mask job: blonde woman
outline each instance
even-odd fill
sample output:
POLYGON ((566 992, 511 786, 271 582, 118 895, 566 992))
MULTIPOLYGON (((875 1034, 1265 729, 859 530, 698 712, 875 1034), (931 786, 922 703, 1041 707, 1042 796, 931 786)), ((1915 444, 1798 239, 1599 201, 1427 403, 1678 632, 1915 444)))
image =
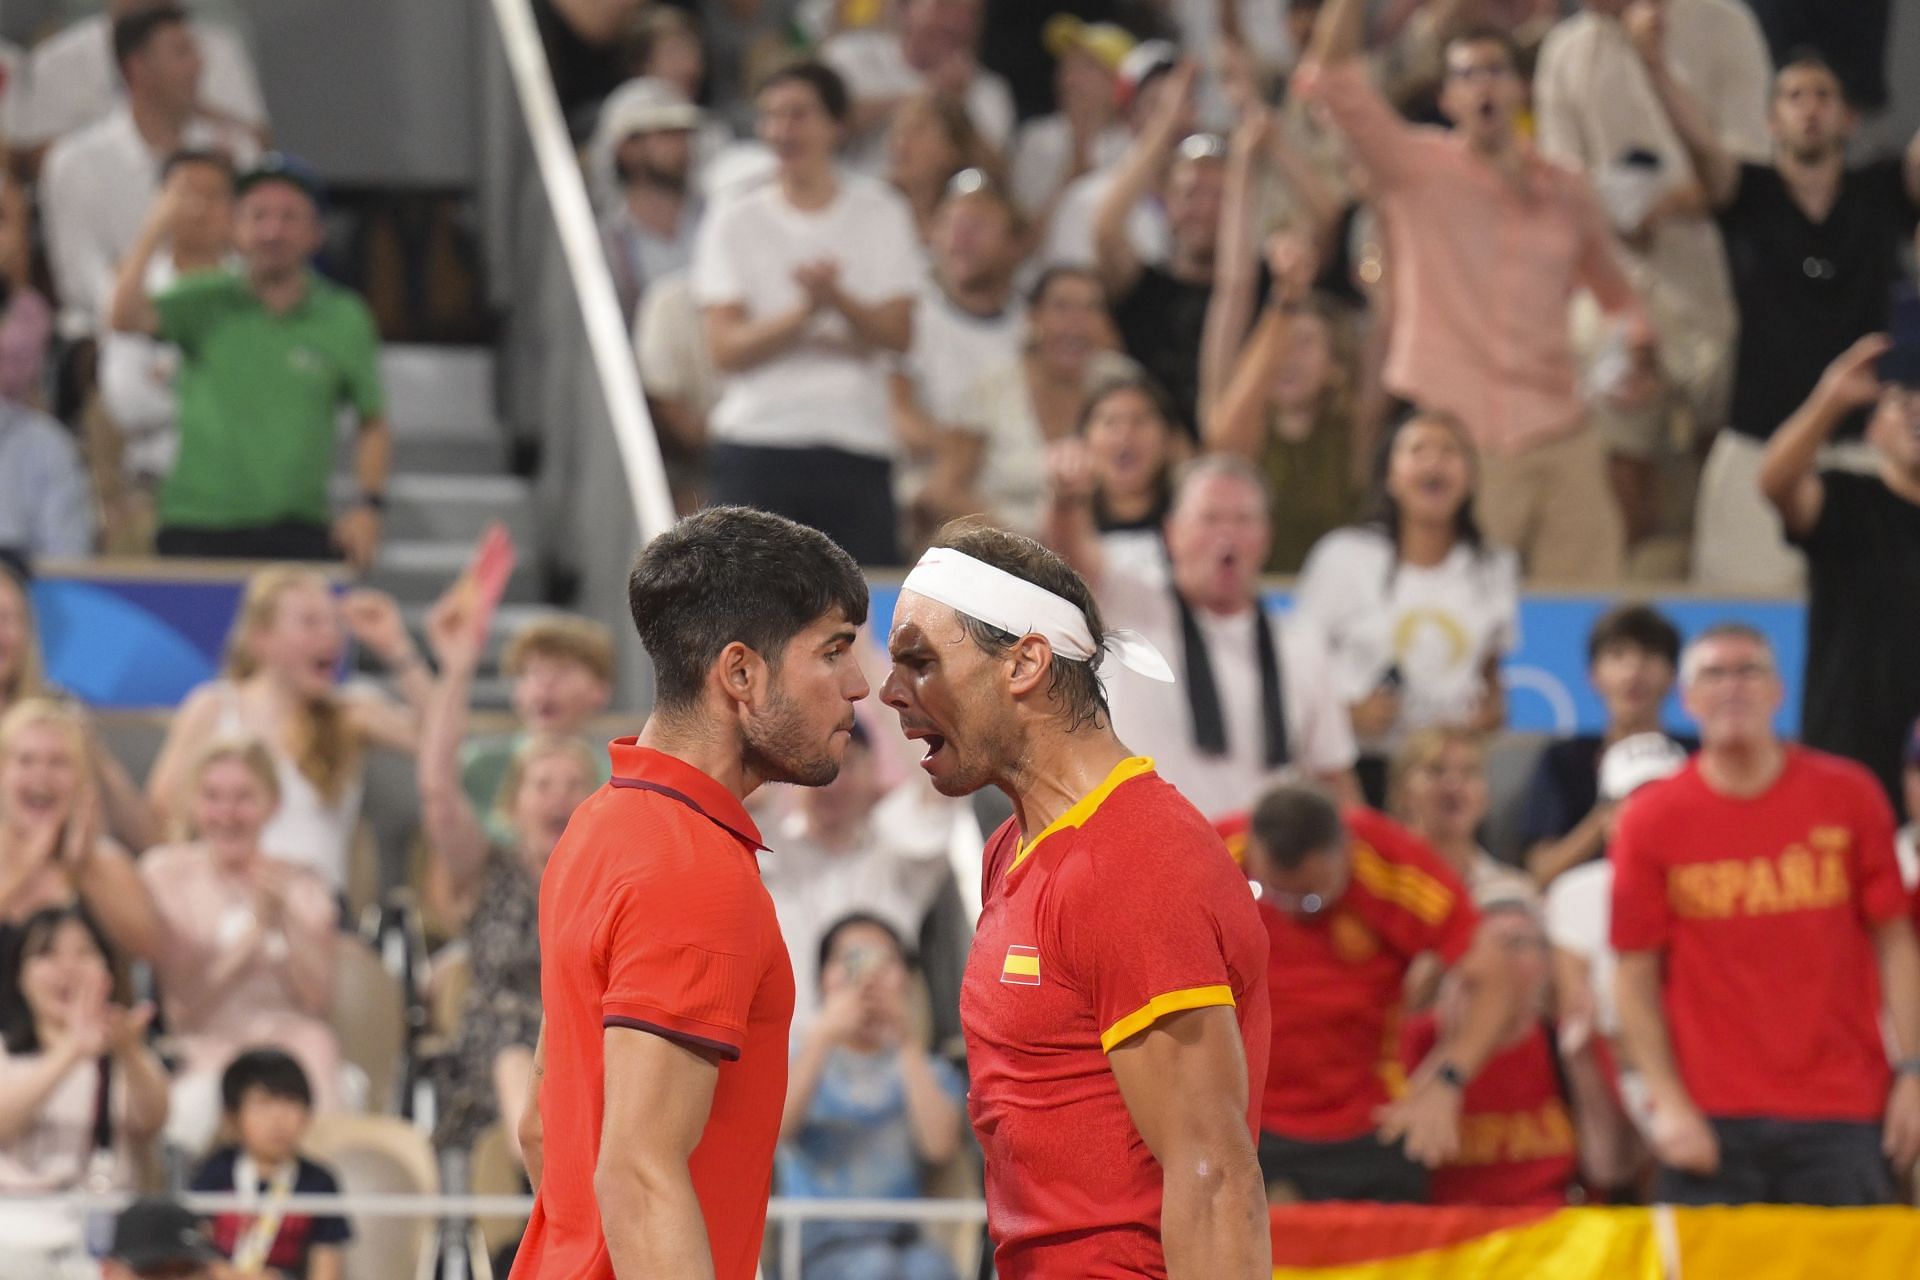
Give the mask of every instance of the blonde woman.
MULTIPOLYGON (((26 698, 57 696, 57 691, 46 679, 28 587, 4 563, 0 563, 0 713, 26 698)), ((157 828, 151 807, 118 760, 103 747, 85 715, 80 716, 97 797, 108 832, 125 847, 136 853, 155 842, 157 828)))
POLYGON ((195 759, 186 811, 192 839, 152 850, 139 863, 165 927, 155 965, 168 1028, 176 1039, 182 1060, 169 1133, 180 1145, 197 1150, 211 1138, 220 1114, 219 1075, 236 1053, 254 1044, 273 1044, 298 1059, 314 1089, 316 1110, 334 1106, 338 1091, 341 1052, 327 1018, 332 1005, 337 909, 331 888, 318 874, 267 856, 260 841, 280 801, 278 772, 269 751, 255 739, 228 739, 215 741, 195 759))
POLYGON ((1480 845, 1478 831, 1489 810, 1489 794, 1484 747, 1480 735, 1468 729, 1435 727, 1411 733, 1392 759, 1389 786, 1390 813, 1421 838, 1462 877, 1478 906, 1487 907, 1497 902, 1518 901, 1537 911, 1540 904, 1537 889, 1530 877, 1494 858, 1480 845))
POLYGON ((28 698, 15 703, 0 719, 0 928, 15 925, 42 909, 80 904, 122 954, 152 958, 162 937, 159 918, 128 853, 103 835, 90 767, 87 737, 79 712, 48 698, 28 698))
POLYGON ((513 755, 495 801, 495 824, 512 831, 511 844, 495 843, 461 783, 458 762, 473 678, 484 646, 484 631, 467 593, 457 587, 437 605, 429 621, 429 637, 442 674, 424 719, 418 765, 423 824, 432 854, 456 897, 476 903, 463 932, 472 975, 452 1051, 446 1058, 437 1143, 464 1149, 496 1118, 502 1121, 510 1143, 515 1143, 528 1091, 540 1024, 539 883, 546 864, 574 809, 597 788, 605 771, 601 760, 578 737, 535 734, 525 737, 513 755))
POLYGON ((224 676, 189 694, 176 717, 148 781, 148 796, 163 819, 178 821, 184 814, 194 759, 215 738, 242 736, 258 738, 272 755, 279 786, 279 807, 260 838, 267 855, 315 871, 334 889, 342 888, 363 797, 366 750, 376 745, 414 752, 420 714, 433 684, 391 598, 376 592, 356 590, 337 602, 326 578, 311 569, 279 565, 259 572, 250 580, 229 640, 224 676), (335 685, 349 634, 385 665, 406 699, 404 705, 367 689, 335 685))

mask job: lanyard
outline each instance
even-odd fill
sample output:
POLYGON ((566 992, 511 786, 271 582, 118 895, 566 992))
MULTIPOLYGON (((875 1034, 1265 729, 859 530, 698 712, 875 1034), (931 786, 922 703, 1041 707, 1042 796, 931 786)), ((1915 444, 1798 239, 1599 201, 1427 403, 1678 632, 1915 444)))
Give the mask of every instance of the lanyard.
MULTIPOLYGON (((235 1243, 232 1260, 235 1271, 243 1275, 257 1275, 262 1273, 285 1216, 285 1203, 293 1191, 299 1158, 289 1158, 273 1176, 267 1188, 265 1202, 235 1243)), ((254 1160, 243 1152, 236 1157, 234 1182, 237 1194, 250 1201, 259 1198, 261 1178, 254 1160)))

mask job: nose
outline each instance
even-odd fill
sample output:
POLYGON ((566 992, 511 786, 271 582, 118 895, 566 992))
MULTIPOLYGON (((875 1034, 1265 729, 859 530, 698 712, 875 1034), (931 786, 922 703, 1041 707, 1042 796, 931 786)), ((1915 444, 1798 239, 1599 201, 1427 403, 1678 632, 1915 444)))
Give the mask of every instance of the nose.
POLYGON ((871 691, 871 687, 864 674, 855 666, 851 683, 847 686, 846 701, 856 703, 868 697, 871 691))
POLYGON ((880 698, 883 704, 898 711, 908 710, 908 703, 904 694, 898 666, 890 669, 882 684, 880 698))

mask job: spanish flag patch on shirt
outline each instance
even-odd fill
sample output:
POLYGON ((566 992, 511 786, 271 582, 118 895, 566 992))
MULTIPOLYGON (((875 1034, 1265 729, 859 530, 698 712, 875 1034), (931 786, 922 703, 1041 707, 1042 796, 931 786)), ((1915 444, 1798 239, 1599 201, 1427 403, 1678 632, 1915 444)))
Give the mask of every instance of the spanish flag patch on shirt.
POLYGON ((1040 964, 1037 948, 1029 946, 1009 945, 1004 961, 1001 982, 1036 986, 1040 985, 1040 964))

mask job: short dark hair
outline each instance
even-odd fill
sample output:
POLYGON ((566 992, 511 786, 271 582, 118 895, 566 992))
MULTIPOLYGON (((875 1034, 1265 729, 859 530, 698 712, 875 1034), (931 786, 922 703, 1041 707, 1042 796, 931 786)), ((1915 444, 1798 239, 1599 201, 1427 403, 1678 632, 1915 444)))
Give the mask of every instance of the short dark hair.
POLYGON ((1522 60, 1518 44, 1510 32, 1496 25, 1482 23, 1473 25, 1447 39, 1443 48, 1443 57, 1455 47, 1487 43, 1498 45, 1505 55, 1510 67, 1517 73, 1522 70, 1522 60))
POLYGON ((1144 370, 1134 366, 1097 378, 1087 395, 1075 425, 1076 434, 1084 434, 1098 408, 1114 395, 1130 392, 1139 394, 1148 401, 1154 412, 1171 433, 1180 432, 1180 413, 1171 396, 1160 382, 1144 370))
MULTIPOLYGON (((1083 662, 1054 653, 1048 696, 1067 716, 1069 733, 1088 723, 1097 727, 1112 723, 1108 700, 1099 672, 1107 629, 1092 589, 1061 557, 1032 538, 963 518, 945 525, 934 538, 933 546, 954 549, 1059 596, 1080 609, 1095 643, 1095 655, 1083 662)), ((992 658, 1003 654, 1020 638, 964 614, 958 614, 964 629, 977 646, 992 658)))
POLYGON ((711 665, 726 646, 738 640, 771 664, 777 664, 788 641, 836 608, 855 627, 866 622, 868 587, 853 559, 823 534, 779 516, 745 507, 713 507, 684 518, 655 538, 637 558, 629 579, 629 604, 637 631, 654 668, 656 706, 665 711, 685 710, 696 702, 711 665))
POLYGON ((1816 46, 1802 43, 1791 47, 1780 60, 1773 82, 1775 92, 1777 92, 1780 77, 1790 70, 1815 70, 1823 72, 1840 84, 1844 94, 1845 84, 1824 52, 1816 46))
POLYGON ((851 97, 844 80, 834 69, 819 61, 805 60, 776 69, 761 81, 754 94, 756 100, 772 88, 785 83, 801 83, 812 88, 824 110, 836 123, 845 124, 851 110, 851 97))
POLYGON ((1640 601, 1615 606, 1596 621, 1589 634, 1587 650, 1588 666, 1592 666, 1606 650, 1623 646, 1636 647, 1663 658, 1677 669, 1681 645, 1680 631, 1666 616, 1651 606, 1640 601))
POLYGON ((158 32, 167 26, 189 22, 186 10, 177 4, 165 3, 116 18, 112 26, 112 46, 116 66, 123 66, 127 60, 143 51, 158 32))
POLYGON ((262 1047, 243 1051, 233 1059, 221 1076, 221 1094, 224 1110, 229 1116, 237 1114, 248 1092, 258 1089, 271 1098, 293 1101, 311 1109, 313 1102, 311 1084, 305 1072, 296 1059, 280 1049, 262 1047))
POLYGON ((1315 854, 1339 851, 1344 839, 1344 826, 1335 803, 1319 787, 1297 782, 1282 782, 1269 789, 1257 802, 1250 817, 1249 834, 1281 870, 1293 870, 1315 854))
POLYGON ((17 1056, 37 1053, 42 1049, 35 1020, 20 984, 26 962, 47 952, 59 927, 70 922, 81 924, 112 971, 116 965, 116 954, 104 933, 81 904, 77 903, 37 910, 19 925, 5 931, 4 955, 0 959, 0 1041, 8 1055, 17 1056))
POLYGON ((162 183, 178 170, 190 165, 205 165, 219 170, 227 181, 230 190, 234 186, 237 175, 231 156, 215 148, 184 148, 175 151, 166 158, 161 170, 162 183))
POLYGON ((904 965, 910 970, 916 968, 917 960, 913 951, 901 934, 890 922, 873 913, 865 911, 854 911, 842 916, 829 925, 822 935, 818 950, 816 972, 818 981, 824 981, 827 966, 835 944, 841 934, 850 927, 867 926, 883 931, 894 945, 904 965))

